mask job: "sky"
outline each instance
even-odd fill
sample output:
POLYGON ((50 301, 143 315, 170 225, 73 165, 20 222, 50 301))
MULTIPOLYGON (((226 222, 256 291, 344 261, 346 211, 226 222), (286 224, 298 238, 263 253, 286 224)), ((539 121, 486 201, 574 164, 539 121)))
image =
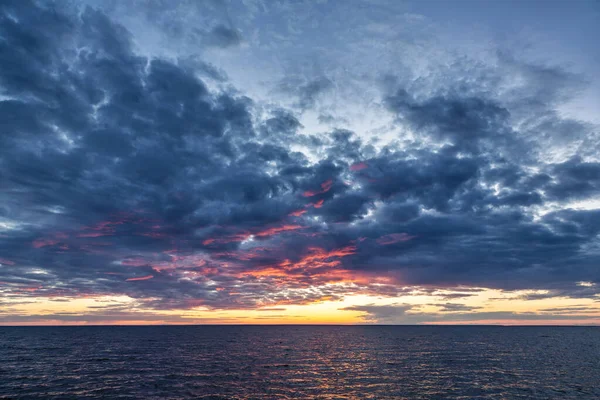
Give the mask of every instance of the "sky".
POLYGON ((313 1, 207 0, 57 1, 5 0, 0 3, 0 325, 150 324, 600 324, 600 46, 600 1, 419 1, 383 0, 313 1))

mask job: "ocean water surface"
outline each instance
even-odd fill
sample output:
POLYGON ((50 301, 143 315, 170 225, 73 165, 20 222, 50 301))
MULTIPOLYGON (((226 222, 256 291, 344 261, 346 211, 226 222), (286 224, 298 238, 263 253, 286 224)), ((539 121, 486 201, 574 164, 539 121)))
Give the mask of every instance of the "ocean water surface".
POLYGON ((107 327, 0 327, 0 399, 89 399, 93 398, 128 399, 444 399, 600 399, 600 327, 384 326, 193 326, 107 327))

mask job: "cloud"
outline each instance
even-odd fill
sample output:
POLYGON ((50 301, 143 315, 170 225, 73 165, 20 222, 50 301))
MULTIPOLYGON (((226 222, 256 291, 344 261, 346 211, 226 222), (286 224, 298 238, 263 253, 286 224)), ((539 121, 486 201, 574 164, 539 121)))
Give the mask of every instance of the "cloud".
POLYGON ((441 303, 443 304, 435 303, 437 304, 432 304, 439 307, 440 312, 466 312, 480 309, 483 307, 475 306, 467 306, 463 304, 455 303, 441 303))
POLYGON ((146 280, 151 279, 155 276, 152 275, 145 275, 147 276, 138 277, 134 277, 126 279, 126 281, 142 281, 146 280))
POLYGON ((342 308, 343 311, 357 311, 365 314, 365 320, 368 322, 374 322, 383 324, 388 323, 398 323, 398 321, 406 316, 408 311, 410 311, 414 306, 407 304, 377 305, 370 304, 372 305, 353 306, 342 308))
MULTIPOLYGON (((570 201, 594 199, 600 187, 598 159, 564 153, 560 160, 541 157, 541 149, 561 147, 557 140, 566 127, 577 128, 576 140, 587 144, 595 127, 562 117, 553 108, 579 81, 559 69, 525 64, 503 57, 496 68, 464 80, 477 66, 452 66, 438 92, 397 81, 381 93, 382 112, 388 113, 395 127, 411 134, 376 146, 349 129, 307 133, 298 113, 242 94, 210 60, 150 56, 138 51, 134 35, 96 7, 54 10, 32 1, 13 1, 0 5, 0 115, 5 135, 0 136, 0 296, 54 298, 125 294, 148 310, 187 309, 247 309, 339 300, 352 293, 392 297, 405 294, 407 286, 425 290, 449 289, 445 301, 471 295, 454 288, 545 289, 545 297, 598 298, 600 211, 570 207, 570 201), (507 68, 521 71, 523 95, 499 90, 507 68), (532 105, 526 122, 521 114, 523 101, 532 105), (548 138, 533 135, 543 125, 548 138)), ((296 81, 288 76, 282 89, 303 112, 313 107, 335 85, 329 77, 296 81)), ((387 308, 358 308, 378 321, 410 316, 410 321, 424 321, 413 307, 402 304, 387 308)), ((207 32, 211 46, 229 47, 240 44, 239 32, 219 24, 207 32)), ((449 313, 466 311, 465 306, 450 303, 440 306, 449 313)))
POLYGON ((505 323, 545 321, 584 321, 597 322, 598 317, 597 312, 588 313, 589 309, 558 309, 546 310, 539 313, 529 312, 497 311, 473 311, 482 307, 469 307, 459 304, 446 303, 438 305, 442 307, 438 313, 432 312, 420 312, 414 305, 402 304, 353 306, 342 308, 343 311, 357 311, 363 313, 364 322, 379 324, 410 324, 433 323, 460 323, 471 322, 483 324, 492 323, 505 323))
POLYGON ((224 48, 239 46, 242 41, 242 36, 236 29, 220 24, 215 26, 208 32, 204 33, 204 42, 209 46, 214 46, 224 48))
POLYGON ((315 106, 319 97, 334 87, 333 82, 328 78, 324 76, 320 76, 313 79, 309 79, 296 77, 286 77, 279 85, 278 90, 296 98, 297 99, 296 104, 301 110, 306 110, 315 106))

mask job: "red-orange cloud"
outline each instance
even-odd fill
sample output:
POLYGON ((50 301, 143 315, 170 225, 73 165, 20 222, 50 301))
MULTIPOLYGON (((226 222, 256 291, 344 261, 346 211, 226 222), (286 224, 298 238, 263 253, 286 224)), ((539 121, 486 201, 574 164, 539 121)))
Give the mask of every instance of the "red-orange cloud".
POLYGON ((334 182, 330 179, 321 184, 321 190, 319 191, 305 191, 303 194, 304 197, 310 197, 328 192, 331 188, 334 182))
POLYGON ((126 279, 126 281, 139 281, 148 280, 154 278, 154 276, 152 275, 146 275, 148 276, 139 277, 135 277, 126 279))

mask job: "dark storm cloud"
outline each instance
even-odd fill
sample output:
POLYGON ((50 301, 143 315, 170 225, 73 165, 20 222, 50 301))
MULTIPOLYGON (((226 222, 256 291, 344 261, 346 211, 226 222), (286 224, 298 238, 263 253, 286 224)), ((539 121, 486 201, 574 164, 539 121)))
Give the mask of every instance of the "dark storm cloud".
MULTIPOLYGON (((415 131, 412 145, 392 143, 378 150, 347 129, 306 136, 297 115, 283 108, 268 108, 263 119, 254 100, 224 88, 214 89, 198 76, 223 82, 225 75, 209 68, 210 60, 148 58, 135 53, 130 33, 93 7, 74 13, 23 0, 0 4, 0 117, 3 133, 0 137, 0 291, 6 297, 66 297, 82 295, 125 294, 147 309, 194 308, 253 308, 339 299, 349 292, 393 296, 407 293, 406 284, 431 289, 477 286, 504 289, 548 289, 548 296, 595 297, 598 293, 600 254, 597 249, 600 218, 598 210, 559 209, 535 216, 536 207, 598 195, 600 172, 597 163, 577 156, 555 164, 532 156, 535 145, 510 123, 513 107, 490 93, 414 95, 397 87, 383 100, 398 122, 415 131), (386 285, 372 283, 386 278, 386 285)), ((334 84, 326 78, 284 86, 303 109, 311 106, 334 84)), ((239 43, 239 38, 224 27, 211 31, 222 47, 239 43)), ((447 295, 446 300, 469 296, 469 291, 447 295)), ((539 78, 534 69, 527 69, 534 86, 539 78)), ((448 302, 445 311, 465 311, 448 302)))
POLYGON ((507 134, 505 122, 509 115, 509 111, 488 99, 476 97, 465 97, 454 94, 433 97, 420 102, 412 98, 403 88, 386 99, 387 104, 390 109, 398 113, 399 117, 420 131, 430 132, 435 138, 443 140, 447 139, 460 148, 469 151, 475 151, 482 140, 492 137, 498 139, 507 134))
POLYGON ((552 172, 555 177, 554 181, 545 186, 548 196, 559 201, 566 200, 580 200, 599 195, 600 193, 600 163, 596 162, 585 162, 579 157, 574 157, 564 162, 556 165, 552 166, 552 172))

